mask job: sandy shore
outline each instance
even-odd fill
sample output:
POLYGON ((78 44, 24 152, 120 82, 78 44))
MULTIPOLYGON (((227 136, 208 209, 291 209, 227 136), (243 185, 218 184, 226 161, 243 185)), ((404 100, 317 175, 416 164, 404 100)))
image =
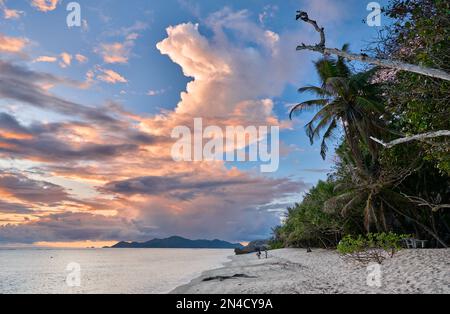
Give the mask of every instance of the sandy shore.
POLYGON ((317 293, 321 294, 374 293, 421 293, 446 294, 450 293, 450 250, 404 250, 393 258, 385 261, 382 266, 381 287, 368 287, 367 282, 368 270, 364 267, 352 265, 342 260, 335 251, 317 250, 308 254, 305 250, 293 249, 283 249, 270 252, 268 259, 258 260, 254 254, 231 257, 231 261, 222 268, 205 272, 201 277, 194 280, 189 284, 176 289, 171 293, 178 294, 303 294, 317 293))

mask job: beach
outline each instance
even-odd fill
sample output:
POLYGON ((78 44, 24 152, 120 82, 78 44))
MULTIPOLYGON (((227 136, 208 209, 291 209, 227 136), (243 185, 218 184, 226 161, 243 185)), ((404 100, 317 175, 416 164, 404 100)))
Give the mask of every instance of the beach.
POLYGON ((356 265, 342 259, 336 251, 322 250, 314 250, 311 254, 302 249, 283 249, 270 251, 267 259, 258 259, 255 254, 230 257, 230 261, 225 264, 223 268, 207 271, 187 285, 179 287, 170 293, 177 294, 345 294, 450 294, 450 250, 404 250, 400 252, 392 259, 388 259, 381 265, 380 280, 381 285, 368 285, 368 276, 370 271, 364 266, 356 265))

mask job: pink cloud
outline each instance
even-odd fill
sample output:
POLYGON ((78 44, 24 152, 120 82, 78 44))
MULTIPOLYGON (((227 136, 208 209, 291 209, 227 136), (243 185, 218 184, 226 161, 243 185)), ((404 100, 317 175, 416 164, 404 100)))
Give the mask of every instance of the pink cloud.
POLYGON ((252 21, 246 11, 235 12, 228 9, 224 9, 208 17, 207 25, 213 32, 213 39, 209 40, 201 34, 197 24, 187 23, 169 27, 167 31, 167 38, 157 44, 157 48, 174 62, 181 66, 184 75, 194 79, 186 86, 186 92, 181 93, 179 102, 175 111, 175 115, 181 117, 200 117, 214 119, 221 119, 225 123, 238 123, 238 125, 255 125, 255 123, 262 123, 271 125, 279 123, 272 111, 274 104, 270 99, 281 94, 287 84, 295 84, 300 79, 306 60, 293 49, 302 36, 297 33, 286 33, 278 34, 252 21), (234 36, 233 42, 229 37, 230 32, 234 36), (238 43, 234 42, 238 37, 238 43))
MULTIPOLYGON (((80 186, 99 197, 92 197, 89 204, 79 201, 57 207, 65 212, 76 210, 81 213, 61 215, 42 214, 37 221, 0 229, 0 237, 19 240, 23 234, 33 235, 27 241, 49 241, 66 236, 65 240, 101 239, 106 240, 145 240, 155 236, 178 234, 191 237, 219 237, 230 240, 248 240, 266 236, 271 227, 279 223, 279 212, 286 206, 277 201, 304 191, 307 187, 305 183, 287 178, 276 179, 228 167, 224 162, 174 162, 171 155, 173 141, 170 137, 172 129, 179 125, 191 126, 194 117, 204 117, 205 124, 224 125, 279 125, 283 123, 274 113, 274 102, 272 98, 281 94, 287 84, 297 83, 306 61, 293 48, 303 37, 297 33, 276 33, 251 20, 247 12, 224 9, 210 17, 204 24, 214 34, 212 39, 203 35, 198 25, 189 22, 167 28, 167 37, 156 45, 160 52, 179 65, 186 76, 192 77, 174 110, 146 117, 133 114, 113 103, 93 111, 85 107, 83 118, 92 119, 85 123, 62 123, 36 126, 32 129, 40 131, 31 139, 3 138, 0 142, 0 154, 31 162, 39 162, 39 170, 47 176, 70 182, 68 186, 80 186), (91 216, 94 208, 109 209, 111 217, 91 216), (64 230, 66 220, 70 236, 57 234, 57 230, 64 230), (28 144, 17 148, 19 141, 28 144), (85 223, 85 219, 100 223, 85 223), (75 228, 74 221, 80 221, 75 228)), ((127 79, 119 73, 96 65, 87 75, 88 84, 98 80, 111 84, 127 83, 127 79)), ((126 63, 132 51, 124 51, 120 42, 115 48, 100 46, 98 54, 111 63, 126 63)), ((80 105, 57 99, 58 106, 48 107, 57 110, 64 104, 64 112, 72 119, 74 112, 80 112, 80 105)), ((26 134, 31 130, 6 117, 17 134, 26 134)), ((12 209, 23 210, 23 204, 9 196, 12 209)), ((138 36, 126 29, 125 40, 134 41, 138 36)), ((38 93, 40 98, 52 96, 49 91, 38 93)))
POLYGON ((22 11, 17 10, 13 9, 9 9, 6 5, 5 2, 7 1, 3 0, 0 0, 0 10, 2 10, 5 19, 19 19, 25 13, 22 11))
POLYGON ((3 11, 5 19, 19 19, 24 13, 25 12, 17 10, 9 9, 5 8, 3 11))
POLYGON ((104 62, 112 64, 117 63, 123 64, 127 63, 131 55, 135 42, 140 36, 138 32, 145 30, 148 26, 147 24, 138 21, 133 25, 127 28, 122 28, 119 30, 110 34, 112 36, 122 36, 126 39, 122 42, 105 43, 101 43, 94 51, 102 57, 104 62))
POLYGON ((52 11, 56 9, 59 2, 59 0, 32 0, 32 6, 36 8, 38 10, 44 12, 52 11))
POLYGON ((33 60, 33 62, 38 63, 54 63, 58 61, 58 59, 57 57, 45 56, 39 56, 33 60))
POLYGON ((114 71, 109 69, 105 69, 99 68, 99 72, 100 70, 101 74, 97 75, 97 79, 99 79, 99 80, 110 84, 123 83, 127 83, 127 81, 123 76, 118 73, 114 71))
POLYGON ((72 55, 66 52, 62 52, 60 56, 61 59, 60 66, 63 68, 69 67, 71 65, 73 57, 72 55))
POLYGON ((87 63, 89 59, 85 56, 80 54, 76 54, 75 57, 76 60, 80 63, 87 63))
POLYGON ((99 46, 95 51, 102 56, 104 62, 109 64, 118 63, 127 63, 128 61, 131 50, 130 44, 115 42, 117 43, 112 43, 108 44, 104 43, 99 46))
POLYGON ((9 37, 0 33, 0 52, 9 53, 20 53, 25 48, 29 41, 25 38, 11 37, 9 37))

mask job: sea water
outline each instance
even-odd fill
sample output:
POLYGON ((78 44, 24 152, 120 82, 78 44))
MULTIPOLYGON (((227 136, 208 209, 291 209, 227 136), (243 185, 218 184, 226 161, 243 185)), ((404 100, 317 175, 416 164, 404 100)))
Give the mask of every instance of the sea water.
POLYGON ((167 293, 179 286, 188 283, 204 271, 221 267, 234 252, 230 250, 192 249, 57 249, 0 249, 0 294, 20 293, 25 294, 102 294, 167 293))

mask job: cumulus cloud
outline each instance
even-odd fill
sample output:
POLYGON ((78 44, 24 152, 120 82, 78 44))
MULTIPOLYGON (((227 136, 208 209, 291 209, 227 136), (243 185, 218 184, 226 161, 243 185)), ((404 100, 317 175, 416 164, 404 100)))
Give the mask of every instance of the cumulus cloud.
POLYGON ((42 12, 47 12, 52 11, 56 9, 58 4, 61 1, 57 0, 32 0, 31 4, 34 7, 38 10, 42 12))
POLYGON ((72 65, 72 61, 75 59, 78 63, 82 64, 88 62, 88 58, 85 56, 81 54, 77 54, 74 56, 66 52, 62 52, 59 56, 40 56, 34 59, 32 63, 55 63, 59 61, 59 63, 60 67, 65 68, 66 68, 72 65))
POLYGON ((128 61, 132 46, 128 43, 122 43, 116 42, 114 43, 106 43, 100 44, 99 48, 96 49, 96 52, 102 56, 104 62, 112 64, 115 63, 127 63, 128 61))
POLYGON ((295 41, 299 39, 292 34, 279 34, 263 28, 250 20, 247 11, 235 12, 229 9, 223 9, 210 17, 207 21, 207 26, 214 32, 213 40, 208 39, 200 33, 198 24, 187 23, 169 27, 167 31, 168 37, 156 45, 162 54, 169 56, 173 61, 181 66, 185 75, 193 78, 181 96, 181 100, 176 109, 176 114, 207 117, 227 117, 234 112, 238 112, 241 106, 252 104, 248 111, 250 115, 246 120, 242 117, 243 122, 261 121, 268 120, 272 125, 275 119, 272 112, 265 112, 264 116, 258 116, 261 112, 258 108, 265 99, 279 95, 286 85, 296 81, 304 62, 291 48, 295 41), (253 107, 255 113, 251 114, 253 107))
POLYGON ((124 42, 102 43, 95 49, 96 53, 100 55, 105 63, 112 64, 118 63, 121 64, 127 64, 132 53, 132 49, 135 45, 135 41, 139 38, 139 32, 144 30, 148 28, 148 24, 139 21, 129 27, 122 28, 109 34, 111 36, 120 36, 125 38, 124 42))
MULTIPOLYGON (((75 82, 4 62, 0 64, 0 97, 49 111, 65 114, 70 119, 76 117, 84 120, 75 122, 21 124, 13 115, 0 114, 0 154, 4 157, 39 163, 35 171, 52 178, 63 178, 88 188, 98 196, 88 200, 65 199, 60 207, 63 213, 45 213, 25 224, 0 226, 0 240, 7 242, 33 243, 38 242, 93 240, 146 240, 153 237, 177 234, 189 237, 218 237, 234 241, 251 240, 266 237, 271 228, 279 222, 279 212, 286 204, 276 200, 289 198, 308 188, 303 182, 289 178, 276 179, 228 167, 222 162, 174 163, 171 154, 172 141, 169 137, 174 126, 191 124, 193 117, 205 117, 205 123, 217 125, 281 125, 274 113, 274 103, 271 98, 279 95, 288 83, 295 83, 305 61, 291 48, 302 38, 294 33, 275 33, 249 17, 248 12, 225 9, 209 17, 204 24, 211 36, 205 36, 198 25, 189 22, 167 28, 167 37, 157 45, 158 50, 180 66, 185 75, 192 78, 175 110, 152 116, 142 116, 131 113, 112 103, 96 108, 68 101, 51 93, 41 85, 67 85, 78 87, 75 82), (90 212, 100 209, 112 212, 106 215, 90 212)), ((117 72, 96 65, 87 75, 87 82, 98 80, 108 83, 127 83, 127 79, 117 72)), ((134 29, 119 29, 114 36, 124 36, 126 41, 136 41, 138 29, 143 25, 134 25, 134 29)), ((7 203, 22 204, 18 200, 29 201, 36 196, 32 193, 8 198, 7 203)), ((42 187, 48 181, 42 178, 41 183, 24 180, 33 188, 42 187)), ((132 53, 118 54, 128 60, 132 53)), ((8 184, 13 187, 17 182, 9 178, 8 184)))
POLYGON ((79 63, 86 63, 90 60, 87 57, 81 54, 77 54, 76 53, 75 58, 79 63))
POLYGON ((32 61, 35 63, 54 63, 58 61, 58 59, 57 57, 45 56, 39 56, 32 61))
POLYGON ((0 34, 0 52, 5 53, 19 53, 23 51, 23 50, 29 42, 28 39, 24 38, 13 37, 9 37, 1 33, 0 34))
POLYGON ((0 9, 3 13, 3 15, 5 19, 19 19, 24 13, 23 11, 15 10, 16 9, 11 9, 6 6, 6 1, 4 0, 0 0, 0 9))
POLYGON ((276 205, 272 207, 266 205, 272 203, 274 199, 296 193, 307 188, 302 183, 285 179, 277 180, 259 177, 252 177, 247 174, 228 172, 219 172, 211 173, 209 178, 204 171, 201 175, 192 173, 191 180, 172 178, 162 184, 167 184, 174 188, 165 192, 171 194, 170 197, 163 194, 158 196, 154 191, 158 189, 158 183, 149 186, 148 183, 152 180, 134 180, 127 182, 122 187, 128 194, 130 190, 141 194, 132 204, 138 209, 134 219, 158 227, 158 231, 166 235, 175 234, 181 231, 185 236, 192 237, 204 236, 212 238, 219 237, 235 241, 241 239, 253 240, 266 237, 270 228, 279 223, 279 215, 276 211, 281 211, 282 207, 276 205), (218 181, 211 178, 222 178, 218 181))
POLYGON ((73 56, 70 54, 66 52, 62 52, 60 56, 61 59, 60 66, 63 68, 69 67, 72 63, 73 56))
POLYGON ((123 76, 113 70, 100 68, 97 70, 102 73, 97 75, 97 79, 104 82, 111 84, 123 83, 127 83, 128 81, 123 76))
POLYGON ((6 7, 3 11, 5 19, 18 19, 25 13, 22 11, 12 9, 8 9, 6 7))

